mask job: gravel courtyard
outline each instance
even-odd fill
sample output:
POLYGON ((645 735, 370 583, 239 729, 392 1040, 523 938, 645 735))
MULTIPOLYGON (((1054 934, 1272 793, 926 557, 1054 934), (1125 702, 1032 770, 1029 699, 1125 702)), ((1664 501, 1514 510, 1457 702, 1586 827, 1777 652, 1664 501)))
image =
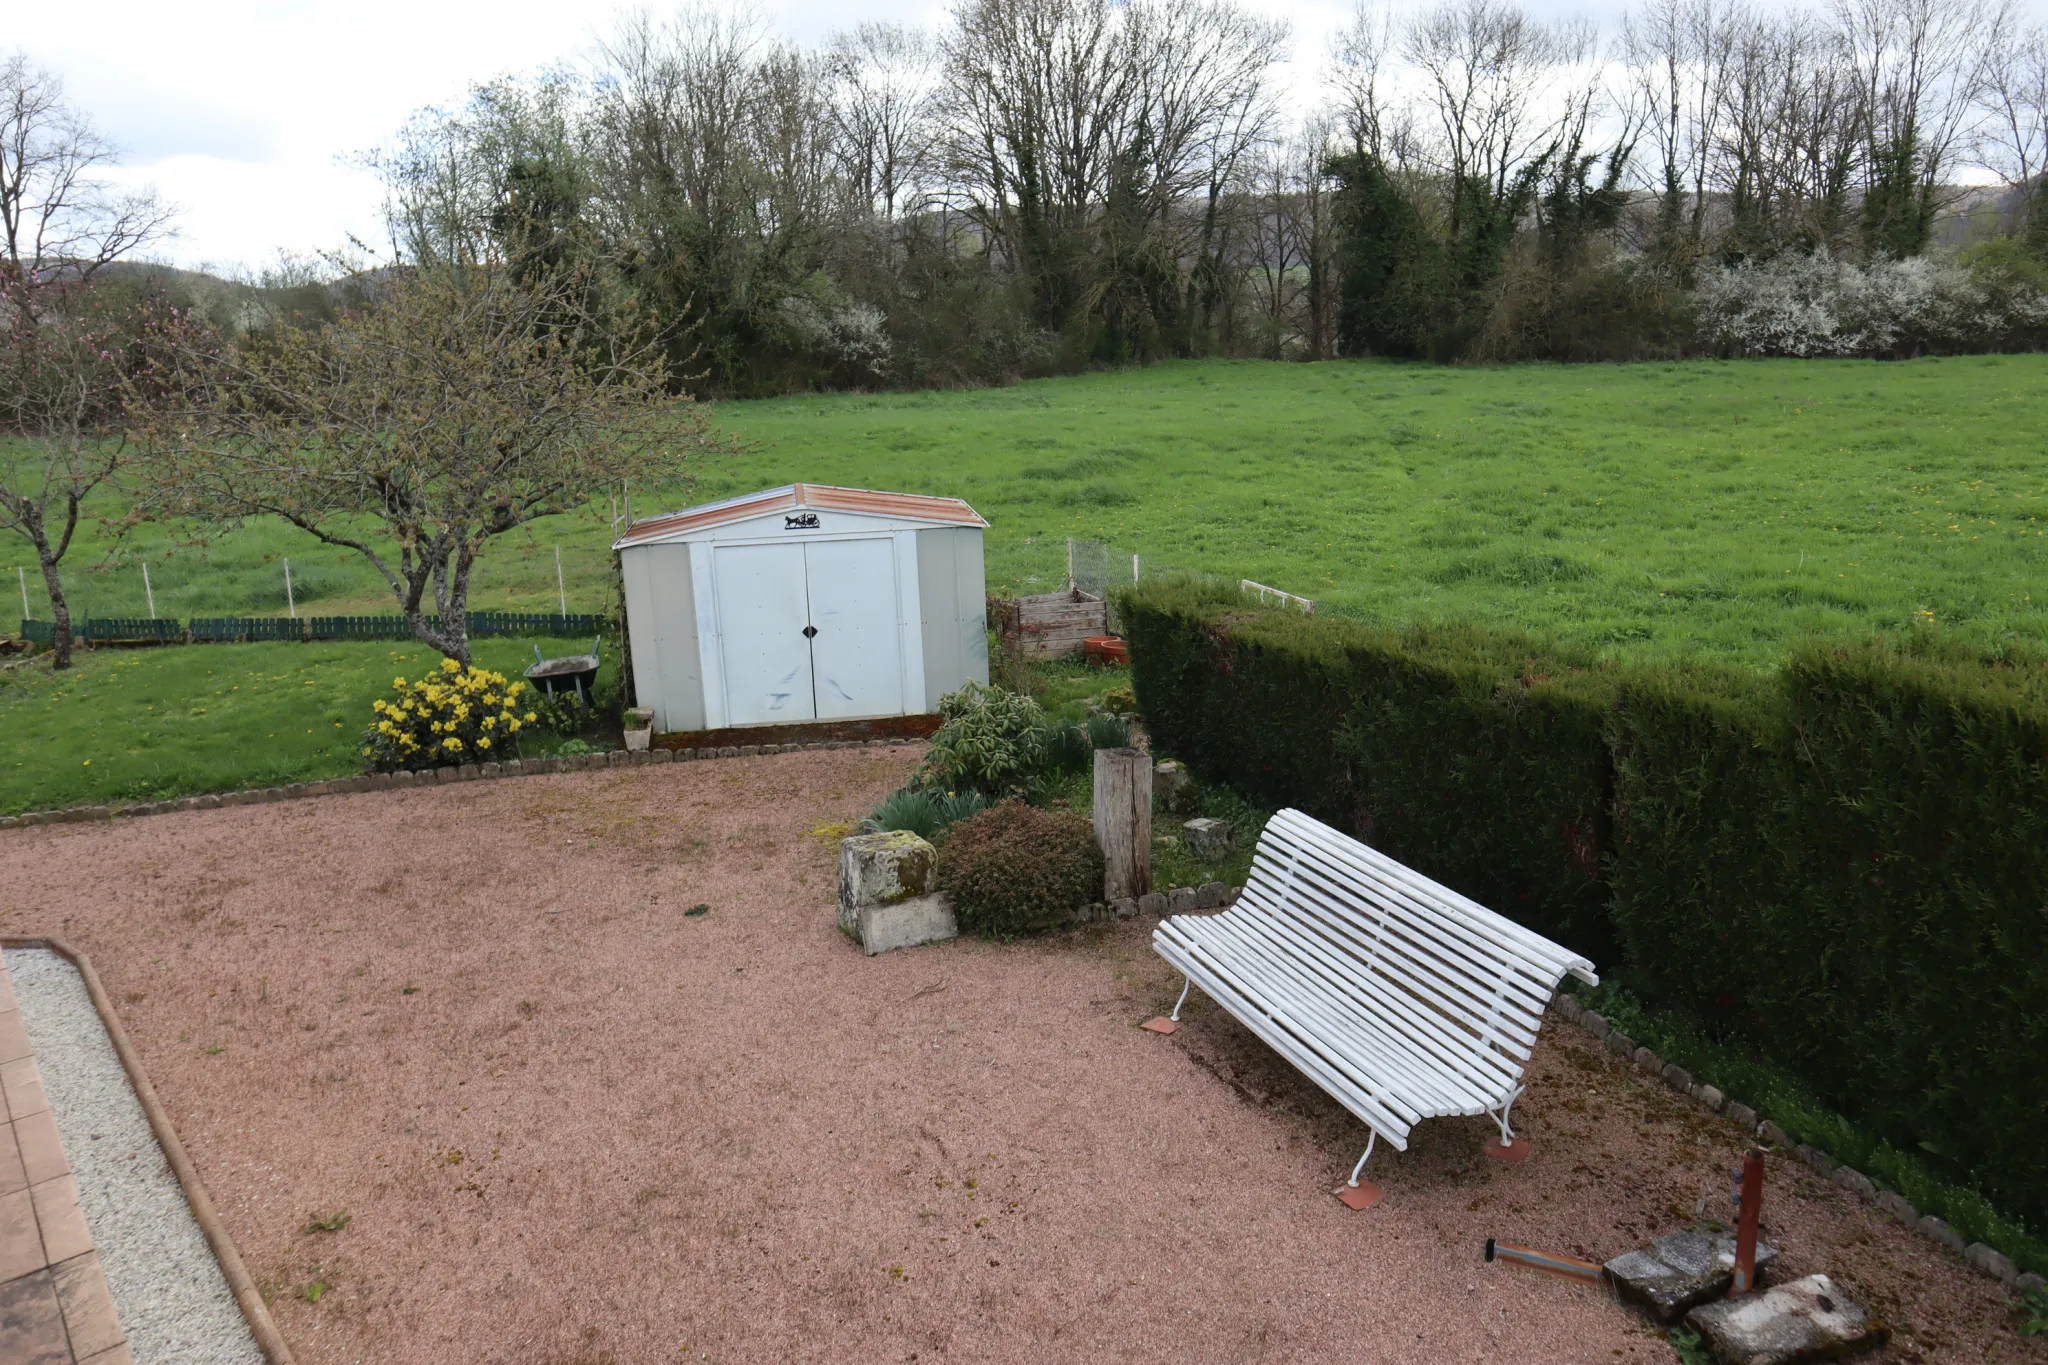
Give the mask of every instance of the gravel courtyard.
MULTIPOLYGON (((1482 1158, 1487 1120, 1424 1123, 1408 1153, 1376 1152, 1369 1171, 1391 1194, 1378 1210, 1354 1215, 1329 1196, 1363 1146, 1364 1130, 1198 996, 1172 1039, 1134 1027, 1170 1005, 1179 982, 1149 950, 1147 920, 1007 946, 967 940, 868 960, 838 933, 834 909, 836 837, 911 769, 917 749, 816 752, 509 780, 0 833, 0 932, 61 934, 91 955, 218 1206, 302 1364, 627 1365, 658 1361, 1609 1362, 1676 1358, 1642 1319, 1590 1289, 1480 1262, 1486 1236, 1602 1260, 1725 1203, 1737 1134, 1634 1075, 1561 1022, 1547 1027, 1516 1122, 1538 1149, 1521 1168, 1482 1158)), ((1774 1162, 1767 1216, 1786 1277, 1825 1269, 1896 1330, 1889 1361, 2043 1361, 2048 1349, 2018 1337, 1998 1288, 1791 1164, 1774 1162)))

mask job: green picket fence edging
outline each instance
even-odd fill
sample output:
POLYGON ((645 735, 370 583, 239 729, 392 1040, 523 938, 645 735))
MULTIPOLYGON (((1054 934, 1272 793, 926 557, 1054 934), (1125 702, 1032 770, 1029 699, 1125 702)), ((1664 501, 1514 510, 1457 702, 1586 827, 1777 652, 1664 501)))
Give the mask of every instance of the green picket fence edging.
MULTIPOLYGON (((295 641, 360 640, 406 641, 415 638, 402 616, 391 615, 354 617, 218 617, 189 619, 85 618, 74 627, 74 638, 81 643, 295 641)), ((467 613, 468 633, 471 637, 531 635, 568 638, 601 633, 604 618, 596 614, 521 613, 484 611, 467 613)), ((55 644, 55 624, 26 618, 20 624, 19 637, 38 644, 55 644)))

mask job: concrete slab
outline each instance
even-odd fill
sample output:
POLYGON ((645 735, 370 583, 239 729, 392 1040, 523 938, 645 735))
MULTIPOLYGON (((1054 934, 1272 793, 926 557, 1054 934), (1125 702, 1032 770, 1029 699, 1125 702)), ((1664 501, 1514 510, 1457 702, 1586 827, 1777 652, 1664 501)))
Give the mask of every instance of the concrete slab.
POLYGON ((1875 1323, 1823 1273, 1760 1292, 1692 1308, 1686 1319, 1722 1365, 1787 1365, 1843 1357, 1883 1345, 1889 1330, 1875 1323))
MULTIPOLYGON (((1731 1234, 1689 1229, 1668 1234, 1639 1249, 1607 1262, 1605 1268, 1621 1297, 1644 1308, 1661 1323, 1674 1322, 1690 1308, 1725 1296, 1732 1285, 1736 1238, 1731 1234)), ((1762 1283, 1769 1263, 1777 1257, 1776 1249, 1759 1242, 1757 1257, 1758 1279, 1762 1283)))

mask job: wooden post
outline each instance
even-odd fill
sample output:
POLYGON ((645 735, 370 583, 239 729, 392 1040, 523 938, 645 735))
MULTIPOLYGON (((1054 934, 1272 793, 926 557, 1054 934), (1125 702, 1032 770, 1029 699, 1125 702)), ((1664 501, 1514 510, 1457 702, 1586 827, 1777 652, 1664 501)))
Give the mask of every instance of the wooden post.
POLYGON ((1751 1148, 1745 1155, 1740 1173, 1738 1228, 1735 1265, 1730 1296, 1740 1296, 1755 1288, 1755 1266, 1765 1174, 1765 1154, 1761 1149, 1751 1148))
POLYGON ((1152 768, 1149 755, 1133 748, 1096 749, 1094 759, 1093 820, 1096 839, 1105 857, 1105 900, 1140 897, 1151 891, 1150 868, 1152 787, 1152 768))

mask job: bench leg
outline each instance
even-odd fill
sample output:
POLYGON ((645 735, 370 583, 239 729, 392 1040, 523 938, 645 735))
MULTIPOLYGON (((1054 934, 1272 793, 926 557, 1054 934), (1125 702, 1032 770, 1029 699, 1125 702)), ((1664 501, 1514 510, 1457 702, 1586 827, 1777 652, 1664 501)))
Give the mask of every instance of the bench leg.
POLYGON ((1170 1021, 1178 1022, 1179 1011, 1184 1005, 1191 988, 1192 982, 1190 977, 1184 981, 1184 986, 1176 1005, 1169 1016, 1170 1021))
POLYGON ((1385 1198, 1385 1191, 1370 1182, 1361 1182, 1360 1175, 1377 1139, 1377 1130, 1373 1128, 1370 1132, 1367 1148, 1354 1168, 1347 1183, 1339 1187, 1333 1192, 1339 1201, 1352 1210, 1362 1212, 1378 1205, 1385 1198))
POLYGON ((1503 1148, 1512 1145, 1514 1138, 1509 1118, 1512 1106, 1524 1091, 1525 1087, 1516 1087, 1510 1094, 1499 1112, 1488 1116, 1494 1117, 1501 1130, 1501 1140, 1503 1148))
POLYGON ((1367 1147, 1354 1167, 1347 1184, 1352 1187, 1357 1187, 1360 1183, 1360 1175, 1363 1168, 1370 1156, 1377 1138, 1376 1130, 1369 1130, 1369 1139, 1367 1147))
POLYGON ((1484 1150, 1489 1157, 1508 1162, 1517 1163, 1527 1159, 1532 1149, 1528 1142, 1515 1138, 1509 1120, 1509 1116, 1513 1105, 1523 1092, 1525 1087, 1517 1087, 1511 1092, 1498 1112, 1489 1111, 1489 1116, 1495 1119, 1501 1130, 1501 1136, 1498 1146, 1489 1140, 1484 1150))

